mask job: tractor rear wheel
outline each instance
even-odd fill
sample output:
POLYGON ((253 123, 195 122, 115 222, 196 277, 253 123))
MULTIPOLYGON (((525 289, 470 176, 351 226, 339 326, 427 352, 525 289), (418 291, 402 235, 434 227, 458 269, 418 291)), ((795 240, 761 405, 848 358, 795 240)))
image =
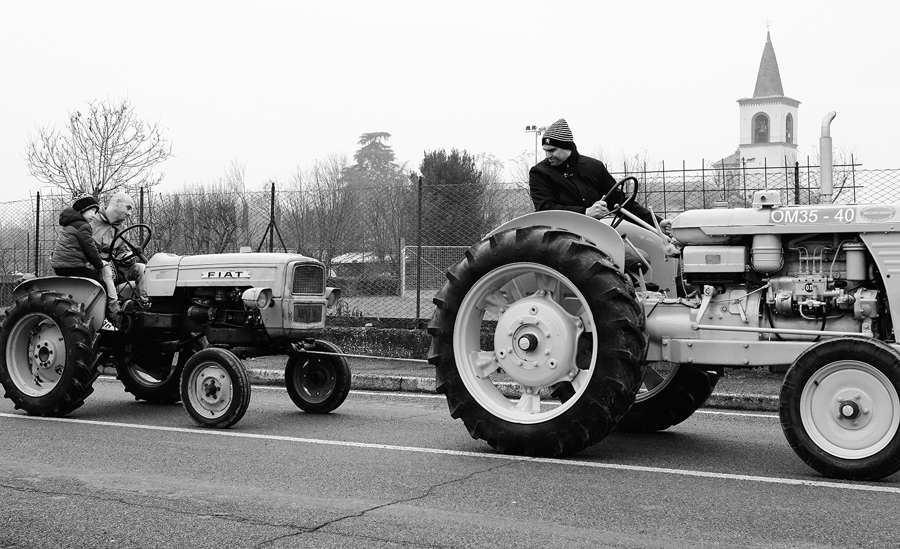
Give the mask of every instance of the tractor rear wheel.
POLYGON ((636 396, 635 403, 616 427, 617 431, 645 433, 661 431, 678 424, 685 420, 704 404, 712 393, 719 378, 717 374, 700 369, 689 364, 680 364, 665 362, 649 363, 641 388, 636 396))
POLYGON ((848 336, 826 340, 810 347, 797 358, 786 374, 780 395, 780 415, 783 431, 791 447, 802 460, 825 476, 851 480, 876 480, 900 471, 900 353, 882 341, 856 336, 848 336))
POLYGON ((520 454, 553 456, 580 451, 606 437, 632 404, 643 377, 641 361, 644 346, 643 317, 631 284, 612 262, 608 255, 572 232, 537 226, 500 231, 468 250, 464 259, 447 273, 448 281, 434 300, 437 307, 428 329, 432 339, 428 361, 436 366, 437 390, 446 396, 451 416, 462 420, 473 438, 484 440, 497 451, 520 454), (561 404, 548 401, 557 397, 561 404))
POLYGON ((0 329, 0 382, 5 390, 5 396, 14 402, 15 408, 25 410, 29 415, 57 417, 66 415, 80 407, 93 390, 92 384, 100 372, 94 370, 95 354, 93 346, 97 336, 82 306, 66 295, 51 291, 33 291, 18 298, 14 306, 9 309, 0 329))
POLYGON ((137 346, 121 363, 116 364, 117 377, 123 384, 125 391, 134 395, 136 400, 144 400, 150 403, 162 404, 175 403, 181 401, 180 384, 182 371, 188 359, 196 353, 209 345, 205 336, 185 346, 180 352, 157 351, 137 346))

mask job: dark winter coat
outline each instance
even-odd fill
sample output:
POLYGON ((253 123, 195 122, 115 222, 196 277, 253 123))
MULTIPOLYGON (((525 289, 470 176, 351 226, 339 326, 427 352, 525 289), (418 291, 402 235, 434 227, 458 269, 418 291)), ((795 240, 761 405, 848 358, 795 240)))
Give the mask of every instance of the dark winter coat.
POLYGON ((99 271, 104 267, 92 234, 92 228, 83 215, 69 206, 60 213, 59 222, 62 228, 58 232, 57 239, 52 256, 51 265, 54 269, 61 268, 73 268, 84 267, 89 264, 99 271))
MULTIPOLYGON (((552 166, 547 158, 531 168, 529 176, 530 192, 536 211, 553 210, 566 210, 584 214, 587 208, 599 200, 617 183, 601 161, 580 154, 577 150, 573 150, 567 161, 558 166, 552 166)), ((652 226, 654 224, 652 213, 635 201, 624 208, 652 226)), ((610 209, 624 201, 625 195, 618 190, 605 200, 610 209)))

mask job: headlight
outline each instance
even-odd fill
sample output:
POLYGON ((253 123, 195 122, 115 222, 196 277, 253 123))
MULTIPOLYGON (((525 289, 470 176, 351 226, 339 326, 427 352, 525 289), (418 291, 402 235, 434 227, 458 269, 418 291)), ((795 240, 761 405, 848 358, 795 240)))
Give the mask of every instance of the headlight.
POLYGON ((272 302, 272 290, 269 288, 251 288, 244 291, 242 295, 242 300, 246 308, 253 308, 255 307, 261 310, 271 306, 272 302))
POLYGON ((341 296, 341 292, 340 288, 330 287, 326 287, 326 294, 327 308, 331 308, 340 300, 341 296))

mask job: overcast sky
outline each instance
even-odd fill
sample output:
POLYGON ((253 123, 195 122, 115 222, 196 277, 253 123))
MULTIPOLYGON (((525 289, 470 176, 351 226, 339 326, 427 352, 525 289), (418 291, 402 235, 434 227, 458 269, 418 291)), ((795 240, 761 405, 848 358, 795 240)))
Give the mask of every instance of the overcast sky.
POLYGON ((534 135, 524 132, 526 124, 546 125, 566 117, 581 152, 602 155, 617 162, 636 153, 674 168, 696 168, 735 152, 739 139, 738 99, 752 96, 768 23, 786 95, 800 101, 796 135, 801 157, 813 153, 826 112, 838 111, 832 129, 835 145, 853 150, 867 168, 898 168, 900 78, 897 68, 900 34, 896 31, 900 2, 679 1, 375 1, 26 1, 5 2, 0 17, 0 110, 0 201, 27 197, 40 187, 23 162, 26 140, 39 127, 64 126, 69 112, 84 107, 89 99, 128 99, 141 119, 162 124, 175 156, 157 167, 165 176, 161 191, 175 191, 185 184, 215 181, 235 159, 245 166, 248 186, 255 189, 271 180, 287 181, 291 173, 331 154, 353 155, 363 132, 389 132, 397 160, 416 170, 426 150, 459 148, 474 154, 491 153, 504 163, 534 148, 534 135))

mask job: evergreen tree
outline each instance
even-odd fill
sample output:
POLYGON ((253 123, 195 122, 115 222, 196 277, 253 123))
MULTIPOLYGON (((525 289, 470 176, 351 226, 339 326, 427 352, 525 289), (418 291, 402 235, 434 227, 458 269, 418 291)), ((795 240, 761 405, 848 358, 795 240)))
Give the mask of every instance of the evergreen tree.
POLYGON ((482 197, 484 190, 482 173, 477 166, 476 159, 464 150, 452 149, 449 154, 444 149, 426 153, 420 167, 423 180, 422 198, 423 218, 423 245, 470 245, 479 240, 485 231, 482 209, 482 197))

